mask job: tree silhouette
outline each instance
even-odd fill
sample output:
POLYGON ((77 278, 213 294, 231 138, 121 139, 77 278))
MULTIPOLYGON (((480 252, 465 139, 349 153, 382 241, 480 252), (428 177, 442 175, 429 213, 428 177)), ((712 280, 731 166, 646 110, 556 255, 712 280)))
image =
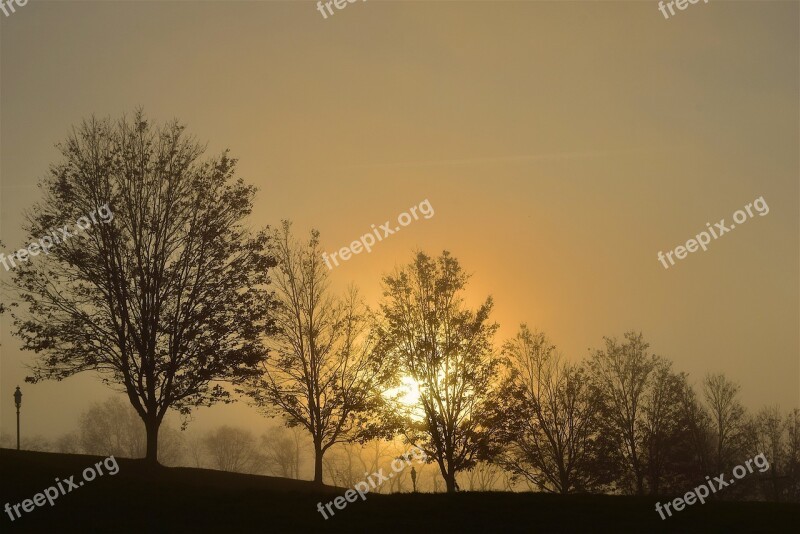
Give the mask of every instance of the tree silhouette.
POLYGON ((703 393, 710 413, 711 425, 714 438, 714 454, 715 470, 721 471, 737 463, 736 453, 741 450, 742 441, 746 423, 745 411, 738 399, 739 385, 728 380, 723 374, 708 374, 703 381, 703 393))
POLYGON ((132 121, 86 120, 59 146, 62 157, 41 184, 45 198, 35 206, 28 220, 28 232, 35 237, 51 234, 51 228, 76 221, 105 204, 114 217, 110 224, 97 224, 17 268, 15 281, 30 313, 15 317, 16 334, 24 340, 24 348, 40 354, 27 381, 59 380, 84 371, 97 371, 105 382, 123 391, 146 426, 146 459, 157 465, 158 428, 170 407, 188 415, 192 408, 229 398, 223 382, 237 383, 255 373, 266 353, 259 338, 268 330, 269 296, 264 288, 274 261, 266 252, 269 239, 264 231, 253 236, 243 223, 250 213, 255 189, 234 178, 236 162, 225 153, 215 159, 200 161, 204 149, 187 135, 177 121, 157 127, 150 124, 139 110, 132 121))
MULTIPOLYGON (((146 432, 143 422, 131 405, 116 397, 112 397, 101 403, 95 403, 80 416, 78 426, 78 439, 81 451, 87 454, 134 458, 142 458, 146 453, 146 432)), ((177 465, 184 457, 184 446, 179 431, 165 423, 159 427, 159 462, 165 465, 177 465)))
POLYGON ((648 354, 649 345, 645 342, 641 333, 627 332, 623 344, 614 338, 604 338, 605 349, 597 350, 590 356, 591 383, 603 405, 601 409, 605 433, 616 440, 623 470, 639 495, 644 494, 645 466, 645 455, 642 449, 644 434, 644 405, 650 378, 658 362, 656 355, 648 354))
POLYGON ((207 434, 202 441, 211 461, 212 466, 217 469, 223 471, 245 473, 257 473, 263 470, 265 461, 264 457, 259 453, 256 439, 252 432, 245 429, 232 427, 225 425, 207 434))
POLYGON ((540 490, 561 493, 594 489, 600 481, 596 470, 591 467, 596 461, 597 450, 596 445, 598 403, 589 387, 585 371, 579 366, 567 363, 543 333, 532 333, 524 323, 515 337, 505 343, 503 351, 510 363, 511 371, 500 396, 498 415, 503 421, 503 440, 507 447, 499 462, 513 473, 524 478, 540 490))
POLYGON ((306 436, 303 429, 297 427, 287 428, 280 426, 261 436, 261 449, 265 458, 265 465, 268 472, 273 475, 289 478, 299 479, 300 473, 300 467, 308 444, 305 440, 306 436))
POLYGON ((474 312, 465 308, 461 297, 468 278, 455 258, 445 251, 437 260, 419 251, 411 264, 384 279, 384 298, 382 302, 381 350, 398 365, 398 371, 412 378, 419 385, 420 395, 419 401, 424 417, 422 422, 410 415, 402 422, 402 431, 407 439, 425 452, 430 459, 438 464, 448 492, 456 491, 456 473, 473 467, 478 460, 490 455, 494 445, 490 414, 492 403, 496 402, 497 375, 499 360, 494 354, 492 341, 497 325, 488 321, 493 306, 491 296, 474 312))
POLYGON ((672 362, 660 357, 651 375, 644 399, 642 413, 642 444, 645 476, 650 494, 659 494, 665 489, 678 492, 692 481, 693 468, 696 464, 692 452, 693 447, 692 434, 693 422, 687 418, 691 415, 683 409, 689 401, 684 398, 691 393, 684 373, 676 373, 672 371, 672 362))
POLYGON ((344 298, 334 297, 329 290, 328 271, 323 262, 318 233, 313 230, 306 244, 297 243, 292 236, 290 223, 285 221, 274 237, 278 268, 273 276, 277 303, 275 310, 276 334, 269 341, 270 356, 261 367, 262 374, 252 379, 242 390, 269 415, 281 415, 289 426, 302 426, 311 434, 314 450, 314 482, 322 484, 324 454, 333 444, 371 437, 379 431, 378 425, 368 421, 369 417, 382 403, 382 385, 391 373, 391 365, 374 351, 374 341, 370 332, 368 311, 352 288, 344 298))

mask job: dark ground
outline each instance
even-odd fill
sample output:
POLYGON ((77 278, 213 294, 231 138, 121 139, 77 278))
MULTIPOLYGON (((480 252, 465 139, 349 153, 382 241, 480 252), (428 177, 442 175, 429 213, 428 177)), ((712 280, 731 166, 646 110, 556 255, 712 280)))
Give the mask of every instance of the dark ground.
MULTIPOLYGON (((146 533, 207 532, 377 532, 429 533, 434 532, 690 532, 716 533, 739 532, 799 532, 800 505, 756 502, 710 502, 692 505, 663 522, 654 509, 655 499, 620 496, 582 495, 561 496, 531 493, 489 493, 368 495, 366 501, 357 500, 326 521, 316 509, 317 501, 327 502, 344 491, 334 488, 316 489, 309 482, 188 468, 165 468, 150 474, 139 460, 117 459, 121 470, 114 476, 104 475, 58 498, 53 507, 46 503, 12 522, 7 513, 1 510, 0 529, 3 533, 20 532, 146 533)), ((1 449, 0 454, 0 506, 19 503, 53 484, 55 477, 65 478, 75 474, 75 483, 82 479, 83 470, 104 458, 89 456, 30 452, 1 449)))

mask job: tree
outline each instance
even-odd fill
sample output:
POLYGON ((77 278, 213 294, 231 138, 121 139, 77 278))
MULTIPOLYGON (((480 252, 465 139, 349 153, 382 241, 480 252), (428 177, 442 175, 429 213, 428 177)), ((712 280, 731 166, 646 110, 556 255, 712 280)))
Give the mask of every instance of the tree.
POLYGON ((788 475, 787 486, 787 498, 791 501, 800 502, 800 409, 795 408, 788 414, 786 419, 787 441, 787 452, 786 456, 787 466, 786 470, 788 475))
POLYGON ((299 479, 300 468, 307 444, 303 439, 302 430, 298 427, 289 428, 277 427, 270 432, 262 435, 261 440, 263 453, 267 472, 274 475, 289 478, 299 479))
POLYGON ((255 189, 234 178, 236 161, 225 152, 217 158, 201 162, 204 148, 186 134, 178 122, 152 126, 139 111, 131 122, 91 119, 82 123, 60 147, 62 158, 43 181, 44 199, 35 206, 26 227, 31 236, 48 236, 53 228, 75 220, 83 232, 53 246, 35 261, 19 265, 15 280, 30 313, 15 317, 16 334, 24 340, 24 348, 40 354, 27 381, 59 380, 84 371, 97 371, 106 383, 124 392, 146 427, 146 458, 150 464, 158 464, 158 430, 169 408, 188 414, 194 408, 230 398, 224 383, 236 384, 256 373, 265 353, 260 337, 269 330, 270 299, 265 287, 274 260, 267 254, 268 236, 263 231, 253 236, 244 223, 252 208, 255 189), (98 213, 107 224, 92 224, 88 215, 98 213))
POLYGON ((770 406, 762 409, 756 414, 751 423, 753 432, 753 441, 750 450, 756 453, 763 453, 768 458, 770 467, 768 475, 770 479, 769 490, 766 496, 770 501, 779 502, 784 492, 784 483, 790 479, 788 471, 790 466, 789 449, 789 436, 788 432, 791 418, 784 419, 777 406, 770 406))
POLYGON ((213 467, 223 471, 245 473, 257 473, 263 469, 264 459, 258 452, 256 439, 253 433, 244 429, 227 426, 223 426, 208 434, 202 441, 211 459, 213 467))
POLYGON ((638 496, 644 494, 645 469, 641 446, 643 435, 642 412, 650 376, 659 361, 656 356, 648 353, 649 344, 645 342, 641 333, 627 332, 624 336, 625 340, 622 344, 615 338, 604 338, 605 350, 596 350, 589 359, 592 386, 603 404, 601 409, 604 432, 617 440, 619 453, 623 469, 628 476, 628 480, 622 480, 626 484, 632 484, 638 496))
POLYGON ((691 389, 687 382, 685 374, 672 372, 672 362, 659 357, 650 378, 649 386, 644 397, 642 416, 642 449, 644 453, 644 468, 648 489, 651 494, 659 494, 665 490, 679 491, 693 480, 695 462, 693 457, 686 452, 693 449, 692 424, 684 407, 688 401, 685 397, 692 394, 691 389))
POLYGON ((419 386, 419 404, 422 420, 409 413, 402 422, 402 432, 408 441, 419 448, 438 465, 449 493, 456 491, 456 473, 472 468, 478 460, 491 456, 496 447, 493 429, 490 425, 491 405, 497 401, 497 382, 499 359, 494 354, 492 340, 498 326, 488 321, 493 305, 491 296, 475 312, 465 308, 462 295, 468 280, 458 261, 446 251, 436 260, 422 252, 418 253, 411 264, 384 278, 384 299, 381 305, 383 323, 380 328, 381 349, 387 358, 397 363, 399 373, 412 378, 419 386))
POLYGON ((497 489, 497 485, 501 480, 503 473, 502 468, 495 464, 484 462, 478 462, 473 468, 466 472, 467 489, 470 491, 492 491, 497 489))
POLYGON ((593 489, 599 481, 590 467, 594 460, 597 428, 595 421, 597 402, 593 399, 583 369, 565 362, 544 334, 531 332, 524 323, 516 337, 504 343, 503 351, 509 361, 511 373, 500 396, 501 402, 498 415, 504 422, 503 439, 507 448, 501 456, 501 463, 515 475, 523 477, 540 490, 561 493, 593 489))
POLYGON ((693 481, 711 471, 712 443, 711 421, 708 413, 698 398, 693 388, 688 383, 680 400, 681 416, 688 424, 689 440, 688 451, 692 451, 692 470, 688 474, 693 481))
POLYGON ((75 432, 70 432, 60 436, 56 441, 53 448, 55 452, 66 454, 80 454, 82 451, 79 434, 75 432))
POLYGON ((144 426, 141 419, 136 412, 117 397, 112 397, 102 403, 96 403, 79 417, 79 437, 81 448, 86 454, 101 455, 114 455, 115 457, 140 458, 146 450, 146 436, 144 426))
POLYGON ((323 262, 318 232, 313 231, 305 244, 298 243, 292 236, 290 223, 285 221, 274 236, 278 268, 274 274, 276 334, 269 342, 270 356, 261 367, 262 374, 249 381, 243 391, 252 398, 255 404, 271 416, 282 416, 289 426, 302 426, 311 434, 314 450, 314 482, 322 484, 324 454, 333 444, 371 437, 377 427, 369 421, 369 416, 383 401, 381 394, 382 386, 391 372, 391 365, 374 351, 373 337, 370 332, 368 311, 353 287, 343 299, 332 295, 329 288, 328 271, 323 262))
MULTIPOLYGON (((35 435, 33 436, 23 436, 20 441, 20 449, 28 451, 53 452, 54 448, 53 444, 48 439, 41 435, 35 435)), ((14 434, 4 433, 0 435, 0 447, 10 449, 16 449, 16 437, 14 434)))
MULTIPOLYGON (((111 397, 102 403, 96 403, 80 415, 77 439, 83 453, 97 455, 114 455, 115 457, 140 458, 145 455, 147 438, 144 424, 134 409, 117 397, 111 397)), ((165 465, 176 465, 183 459, 185 446, 178 431, 166 424, 162 424, 159 429, 159 461, 165 465)))
POLYGON ((712 430, 714 437, 714 456, 715 470, 721 472, 737 463, 736 454, 740 451, 745 421, 745 412, 737 397, 739 389, 738 385, 730 381, 722 374, 708 374, 705 379, 703 385, 704 396, 710 412, 712 430))

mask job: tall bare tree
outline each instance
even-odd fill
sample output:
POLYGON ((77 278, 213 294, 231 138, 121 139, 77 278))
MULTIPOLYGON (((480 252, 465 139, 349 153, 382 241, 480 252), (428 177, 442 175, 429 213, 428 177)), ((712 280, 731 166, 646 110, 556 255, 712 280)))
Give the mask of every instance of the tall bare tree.
POLYGON ((710 414, 714 439, 714 460, 716 471, 721 471, 737 463, 736 454, 741 449, 743 434, 745 427, 745 411, 738 399, 739 385, 730 381, 722 374, 710 374, 705 377, 703 384, 704 397, 710 414))
POLYGON ((597 402, 593 398, 584 371, 578 366, 567 363, 543 333, 533 332, 524 323, 515 337, 504 344, 503 351, 510 363, 511 372, 503 391, 499 416, 504 418, 505 450, 501 457, 504 466, 518 476, 523 477, 541 490, 562 493, 592 490, 597 482, 596 472, 589 467, 594 462, 595 450, 597 402))
POLYGON ((300 425, 310 433, 314 449, 314 482, 322 484, 324 454, 334 444, 370 437, 378 427, 370 422, 370 415, 383 403, 382 386, 392 371, 390 363, 375 352, 368 311, 353 288, 344 298, 335 297, 329 289, 328 270, 323 261, 318 232, 312 231, 308 242, 300 244, 292 236, 290 223, 285 221, 274 237, 278 267, 274 275, 274 284, 277 301, 275 311, 277 334, 269 341, 270 357, 262 366, 262 374, 249 382, 244 390, 269 416, 281 415, 290 427, 300 425))
POLYGON ((188 415, 192 408, 229 398, 224 382, 235 384, 255 373, 266 352, 260 339, 268 328, 269 296, 265 289, 274 260, 269 256, 267 232, 252 235, 244 221, 251 211, 255 190, 235 177, 235 161, 225 154, 202 162, 204 148, 188 136, 177 121, 155 127, 138 111, 132 120, 85 120, 59 147, 62 155, 41 183, 45 198, 31 212, 27 229, 32 239, 53 234, 52 228, 75 222, 85 231, 59 243, 51 243, 46 253, 17 267, 15 281, 29 313, 16 315, 16 333, 24 342, 24 348, 40 354, 27 381, 59 380, 84 371, 96 371, 106 383, 124 392, 147 428, 146 459, 154 465, 158 462, 158 428, 170 407, 188 415), (89 213, 114 214, 108 224, 91 224, 89 213))
POLYGON ((690 453, 693 449, 692 421, 688 419, 689 414, 684 408, 687 402, 686 395, 691 396, 691 390, 683 373, 672 372, 672 362, 663 358, 658 358, 645 395, 642 413, 642 448, 644 455, 645 473, 648 489, 651 494, 658 494, 665 490, 678 491, 692 480, 689 475, 697 464, 690 453))
POLYGON ((604 338, 606 348, 597 350, 589 358, 592 385, 603 404, 602 410, 606 433, 616 439, 624 471, 634 488, 636 493, 640 495, 644 494, 644 482, 645 478, 644 457, 641 447, 644 436, 643 413, 650 377, 656 367, 658 359, 655 355, 648 354, 649 344, 645 342, 641 333, 627 332, 622 343, 615 338, 604 338))
POLYGON ((419 386, 420 418, 411 414, 402 422, 402 430, 407 439, 438 464, 448 492, 456 491, 456 474, 472 467, 492 450, 494 430, 490 425, 491 406, 496 400, 499 358, 495 355, 492 344, 497 325, 488 321, 493 305, 491 296, 475 312, 467 309, 463 301, 463 293, 468 280, 458 261, 446 251, 437 260, 420 251, 411 264, 384 278, 384 298, 382 305, 381 347, 389 359, 397 362, 399 372, 413 379, 419 386))
POLYGON ((781 500, 790 480, 789 471, 790 462, 789 453, 789 431, 790 418, 784 419, 778 406, 764 407, 756 413, 749 425, 753 431, 752 443, 748 444, 751 454, 763 453, 768 458, 770 466, 768 476, 770 480, 769 488, 765 495, 768 499, 776 502, 781 500))

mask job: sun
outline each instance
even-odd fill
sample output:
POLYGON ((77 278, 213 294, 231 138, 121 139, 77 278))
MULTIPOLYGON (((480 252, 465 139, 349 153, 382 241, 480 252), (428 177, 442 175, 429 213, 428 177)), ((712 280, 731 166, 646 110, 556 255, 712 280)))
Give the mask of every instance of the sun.
POLYGON ((424 420, 424 410, 420 402, 421 395, 419 383, 415 379, 407 375, 400 377, 400 385, 385 392, 385 397, 396 399, 398 411, 404 413, 413 420, 420 421, 424 420))
POLYGON ((418 382, 413 378, 406 375, 401 378, 401 384, 395 392, 400 393, 399 402, 405 406, 411 408, 418 406, 420 398, 420 391, 418 382))

